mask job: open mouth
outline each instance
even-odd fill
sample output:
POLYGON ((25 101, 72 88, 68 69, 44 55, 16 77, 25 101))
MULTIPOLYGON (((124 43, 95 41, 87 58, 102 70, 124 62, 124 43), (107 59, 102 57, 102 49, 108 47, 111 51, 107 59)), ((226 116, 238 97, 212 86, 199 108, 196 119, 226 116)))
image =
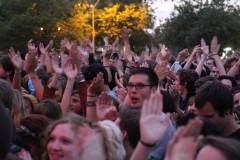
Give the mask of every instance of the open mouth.
POLYGON ((136 104, 139 100, 139 99, 135 97, 131 97, 131 100, 132 104, 136 104))

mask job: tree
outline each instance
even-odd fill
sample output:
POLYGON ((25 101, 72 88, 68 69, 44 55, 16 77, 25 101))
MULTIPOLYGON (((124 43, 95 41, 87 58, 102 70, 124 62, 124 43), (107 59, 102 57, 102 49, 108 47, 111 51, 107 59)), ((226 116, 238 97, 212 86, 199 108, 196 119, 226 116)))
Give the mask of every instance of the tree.
POLYGON ((235 48, 239 48, 240 44, 239 37, 240 39, 240 10, 238 5, 231 5, 229 0, 212 0, 211 2, 207 1, 199 0, 187 1, 189 0, 185 0, 179 5, 175 7, 175 11, 167 21, 163 24, 157 28, 156 40, 166 43, 169 46, 180 49, 187 47, 192 47, 198 43, 203 36, 209 43, 212 36, 216 35, 219 39, 222 46, 229 46, 235 48))
MULTIPOLYGON (((145 26, 148 19, 148 10, 146 6, 142 5, 131 4, 127 5, 122 5, 117 3, 107 6, 103 8, 95 8, 95 30, 96 36, 100 35, 103 36, 114 37, 118 36, 123 28, 128 28, 134 30, 142 30, 145 26)), ((70 17, 65 20, 60 21, 57 23, 57 27, 61 27, 61 33, 58 34, 61 36, 61 34, 70 36, 77 40, 87 37, 91 36, 92 32, 92 14, 93 10, 89 4, 85 3, 77 3, 74 8, 72 12, 70 17)))
POLYGON ((72 3, 68 2, 65 0, 20 0, 1 0, 0 11, 0 46, 1 50, 5 50, 12 46, 16 47, 19 49, 24 50, 26 45, 27 41, 32 38, 37 41, 47 41, 50 39, 55 38, 52 33, 56 30, 55 23, 61 19, 65 18, 68 14, 70 10, 72 3))

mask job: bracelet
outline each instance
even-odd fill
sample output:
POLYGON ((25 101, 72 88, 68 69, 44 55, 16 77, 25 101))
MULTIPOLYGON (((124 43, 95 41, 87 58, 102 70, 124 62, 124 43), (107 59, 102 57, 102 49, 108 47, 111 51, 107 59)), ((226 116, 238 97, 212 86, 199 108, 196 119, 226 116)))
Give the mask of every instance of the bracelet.
POLYGON ((150 148, 154 147, 156 144, 150 144, 143 141, 141 139, 140 142, 143 146, 150 148))
POLYGON ((87 95, 87 97, 98 97, 95 95, 87 95))
POLYGON ((87 107, 95 107, 96 105, 96 101, 87 101, 86 104, 87 107))

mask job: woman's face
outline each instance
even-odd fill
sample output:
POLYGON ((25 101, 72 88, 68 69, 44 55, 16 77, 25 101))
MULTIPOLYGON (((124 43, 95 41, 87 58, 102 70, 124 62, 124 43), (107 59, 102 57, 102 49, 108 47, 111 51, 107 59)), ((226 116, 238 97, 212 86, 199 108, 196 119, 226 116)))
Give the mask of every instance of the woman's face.
POLYGON ((102 134, 84 123, 81 127, 80 125, 76 130, 73 129, 71 124, 67 123, 63 123, 65 124, 58 124, 52 131, 49 136, 49 140, 47 146, 47 152, 49 159, 50 160, 77 160, 82 159, 80 160, 97 159, 106 159, 104 153, 105 155, 103 144, 102 134))
POLYGON ((67 124, 60 124, 55 127, 50 134, 49 140, 47 146, 47 150, 48 156, 50 160, 78 160, 80 156, 80 141, 77 137, 77 132, 76 132, 72 129, 71 125, 66 123, 67 124))

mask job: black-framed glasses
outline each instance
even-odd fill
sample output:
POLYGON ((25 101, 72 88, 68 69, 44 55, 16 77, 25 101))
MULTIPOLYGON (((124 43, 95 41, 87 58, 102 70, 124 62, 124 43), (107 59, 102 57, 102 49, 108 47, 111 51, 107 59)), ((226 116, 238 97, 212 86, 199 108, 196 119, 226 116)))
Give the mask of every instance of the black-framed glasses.
POLYGON ((135 87, 136 90, 140 90, 146 87, 151 87, 154 85, 150 85, 141 83, 134 84, 130 83, 128 84, 127 85, 127 89, 133 89, 135 87))

